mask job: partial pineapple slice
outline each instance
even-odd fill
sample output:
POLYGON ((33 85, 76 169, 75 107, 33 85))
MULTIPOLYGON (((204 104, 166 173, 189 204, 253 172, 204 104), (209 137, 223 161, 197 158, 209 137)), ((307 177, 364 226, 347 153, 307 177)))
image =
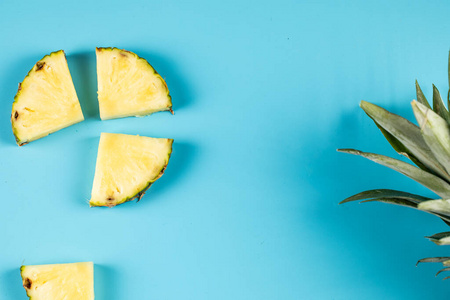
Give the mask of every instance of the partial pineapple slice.
POLYGON ((125 202, 130 201, 136 198, 140 200, 145 192, 150 186, 154 182, 163 175, 169 160, 172 150, 173 139, 154 138, 121 134, 102 133, 100 139, 95 174, 90 203, 91 206, 105 206, 112 207, 125 202))
POLYGON ((20 270, 24 287, 29 298, 33 300, 56 300, 60 299, 71 300, 94 300, 94 287, 93 276, 94 270, 92 261, 82 263, 59 264, 45 265, 22 266, 20 270))
POLYGON ((12 107, 11 121, 12 123, 12 128, 18 145, 21 146, 27 143, 74 124, 83 121, 84 119, 68 67, 64 51, 60 50, 52 53, 46 56, 36 63, 20 85, 12 107))
POLYGON ((97 62, 98 90, 98 96, 100 115, 102 120, 132 116, 142 116, 151 114, 160 111, 172 111, 172 103, 166 83, 163 79, 146 60, 129 51, 112 48, 96 48, 97 62))

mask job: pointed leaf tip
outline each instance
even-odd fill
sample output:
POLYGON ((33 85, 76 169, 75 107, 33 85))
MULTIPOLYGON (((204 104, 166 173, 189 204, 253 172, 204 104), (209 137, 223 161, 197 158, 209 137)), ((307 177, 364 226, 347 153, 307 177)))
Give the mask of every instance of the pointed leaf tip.
POLYGON ((428 101, 423 93, 417 80, 416 78, 415 85, 416 89, 416 93, 417 101, 418 101, 424 105, 428 108, 431 109, 431 107, 428 101))
MULTIPOLYGON (((448 63, 448 76, 449 88, 450 86, 450 52, 449 50, 448 63)), ((450 95, 450 91, 449 89, 449 93, 450 95)), ((450 99, 448 99, 449 101, 450 103, 450 99)))
POLYGON ((433 111, 435 112, 440 116, 446 121, 449 123, 450 123, 450 116, 448 111, 444 104, 438 89, 437 88, 433 83, 433 111))
POLYGON ((431 236, 426 236, 427 240, 428 239, 437 245, 449 245, 450 243, 450 232, 441 232, 443 233, 438 233, 431 236))
POLYGON ((435 276, 437 277, 440 273, 448 271, 450 271, 450 267, 445 267, 447 268, 444 268, 438 271, 435 276))
POLYGON ((424 258, 417 261, 416 266, 421 263, 426 263, 430 262, 434 263, 438 262, 437 263, 443 262, 442 263, 446 261, 450 260, 450 257, 431 257, 429 258, 424 258))

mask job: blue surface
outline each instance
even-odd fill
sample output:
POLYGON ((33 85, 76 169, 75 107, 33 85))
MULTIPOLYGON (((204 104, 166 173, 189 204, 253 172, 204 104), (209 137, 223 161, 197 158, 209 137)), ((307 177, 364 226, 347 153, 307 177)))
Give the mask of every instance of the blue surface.
POLYGON ((338 206, 337 202, 353 193, 372 188, 394 188, 429 195, 428 191, 399 174, 356 157, 334 152, 338 147, 350 147, 397 156, 371 122, 357 106, 362 98, 412 118, 409 102, 415 97, 414 78, 419 80, 427 96, 431 97, 431 82, 436 84, 444 96, 447 90, 447 60, 450 4, 443 1, 205 1, 0 1, 0 42, 2 57, 0 72, 0 188, 3 197, 0 212, 0 300, 26 299, 19 274, 19 265, 87 261, 94 261, 96 300, 182 299, 448 299, 449 284, 433 277, 438 265, 413 266, 418 258, 449 254, 447 249, 427 241, 422 237, 448 229, 439 220, 416 211, 380 204, 338 206), (109 210, 88 207, 100 132, 111 132, 175 138, 174 151, 166 173, 138 203, 128 203, 109 210), (9 119, 11 106, 17 87, 33 64, 48 52, 64 48, 86 121, 20 148, 15 145, 9 119), (114 46, 130 50, 147 59, 166 80, 173 98, 175 116, 162 112, 148 117, 100 121, 96 101, 95 46, 114 46))

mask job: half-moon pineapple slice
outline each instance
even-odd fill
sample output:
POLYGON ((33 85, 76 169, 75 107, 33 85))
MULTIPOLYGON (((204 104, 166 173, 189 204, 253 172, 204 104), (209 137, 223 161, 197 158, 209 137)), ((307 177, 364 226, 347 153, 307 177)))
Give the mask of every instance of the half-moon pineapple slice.
POLYGON ((154 182, 163 175, 169 160, 172 150, 173 139, 157 138, 120 134, 102 133, 100 139, 95 173, 90 203, 91 206, 105 206, 112 207, 125 202, 130 201, 136 198, 140 200, 145 192, 150 186, 154 182))
POLYGON ((29 298, 33 300, 55 300, 59 299, 76 300, 94 300, 94 270, 92 261, 82 263, 59 264, 41 265, 22 266, 20 270, 23 284, 29 298))
POLYGON ((102 120, 133 116, 142 116, 151 114, 160 111, 171 111, 173 114, 172 107, 171 96, 164 80, 146 60, 129 51, 112 48, 96 48, 97 64, 98 90, 98 96, 100 115, 102 120))
POLYGON ((17 144, 21 146, 27 143, 84 120, 82 112, 72 80, 68 67, 64 51, 60 50, 52 53, 44 57, 35 64, 23 81, 19 86, 12 108, 11 120, 13 132, 15 136, 17 144))

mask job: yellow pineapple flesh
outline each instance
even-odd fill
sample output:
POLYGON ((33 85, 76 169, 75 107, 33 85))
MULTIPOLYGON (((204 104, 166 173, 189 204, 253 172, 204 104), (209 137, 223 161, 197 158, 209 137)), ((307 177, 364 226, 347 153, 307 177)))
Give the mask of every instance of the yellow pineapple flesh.
POLYGON ((35 64, 23 81, 19 86, 12 108, 11 120, 12 124, 12 128, 18 145, 23 145, 29 142, 43 137, 49 134, 84 120, 82 112, 72 80, 68 67, 66 58, 64 53, 61 49, 46 56, 35 64))
POLYGON ((94 270, 92 262, 84 262, 82 263, 59 264, 41 265, 36 265, 22 266, 20 270, 24 287, 30 300, 94 300, 94 270))
POLYGON ((157 138, 120 134, 102 133, 100 139, 95 173, 90 203, 91 206, 106 206, 111 207, 132 200, 136 198, 140 199, 151 184, 161 177, 168 163, 172 150, 173 139, 157 138))
POLYGON ((97 64, 98 90, 98 96, 100 115, 102 120, 133 116, 142 116, 151 114, 160 111, 172 111, 172 104, 168 89, 164 80, 146 60, 129 51, 112 48, 96 48, 97 64))

